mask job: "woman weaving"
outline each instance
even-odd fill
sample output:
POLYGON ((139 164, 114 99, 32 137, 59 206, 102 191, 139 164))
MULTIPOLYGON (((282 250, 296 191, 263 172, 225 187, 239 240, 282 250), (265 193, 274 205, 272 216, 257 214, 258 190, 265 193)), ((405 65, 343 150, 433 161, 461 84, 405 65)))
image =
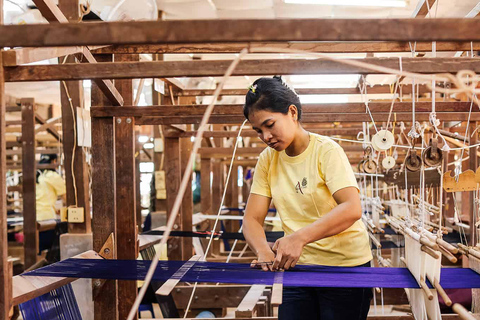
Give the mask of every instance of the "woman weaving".
MULTIPOLYGON (((367 232, 361 220, 361 205, 356 180, 350 164, 342 148, 329 138, 306 131, 300 122, 302 114, 301 104, 296 93, 285 85, 279 77, 261 78, 254 82, 247 93, 244 114, 260 137, 268 146, 259 156, 245 213, 243 231, 246 239, 257 255, 257 260, 252 261, 252 266, 260 266, 264 270, 292 269, 297 264, 309 264, 333 266, 369 266, 372 258, 367 232), (280 216, 285 236, 277 240, 272 248, 267 244, 263 224, 272 200, 280 216)), ((279 320, 302 319, 340 320, 366 319, 373 291, 368 288, 336 288, 288 287, 283 289, 283 302, 279 309, 279 320)))

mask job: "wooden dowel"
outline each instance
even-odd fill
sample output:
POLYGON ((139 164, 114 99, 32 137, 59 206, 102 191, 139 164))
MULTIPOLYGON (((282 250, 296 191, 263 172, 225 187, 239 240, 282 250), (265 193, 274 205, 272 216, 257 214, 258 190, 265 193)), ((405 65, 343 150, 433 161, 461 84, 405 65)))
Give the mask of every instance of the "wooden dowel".
POLYGON ((466 309, 461 305, 457 303, 456 303, 452 306, 452 310, 459 315, 459 317, 463 320, 476 320, 476 318, 466 309))
POLYGON ((433 294, 430 289, 427 285, 424 278, 422 276, 419 283, 422 290, 424 291, 427 296, 428 300, 433 300, 433 294))
POLYGON ((374 241, 375 246, 378 248, 382 248, 381 243, 370 233, 367 234, 370 236, 370 237, 372 241, 373 243, 374 241))
POLYGON ((457 245, 466 252, 470 255, 474 256, 475 258, 480 259, 480 252, 479 252, 464 245, 460 243, 457 244, 457 245))
POLYGON ((441 286, 438 280, 439 279, 435 279, 434 282, 434 286, 438 293, 442 298, 447 306, 451 306, 452 305, 452 301, 451 300, 448 296, 444 290, 441 286))
POLYGON ((440 238, 437 238, 436 240, 437 244, 441 245, 442 246, 449 251, 454 254, 457 254, 458 252, 458 248, 440 238))
POLYGON ((439 258, 439 255, 434 251, 430 248, 424 245, 421 246, 421 251, 422 251, 431 256, 432 258, 437 259, 439 258))
POLYGON ((438 246, 439 248, 438 244, 435 243, 429 240, 429 239, 422 235, 421 237, 420 235, 420 240, 419 240, 421 244, 426 246, 432 249, 433 250, 437 251, 439 250, 438 246))
POLYGON ((455 263, 457 262, 457 258, 451 253, 447 250, 441 246, 439 246, 439 249, 440 251, 450 262, 455 263))

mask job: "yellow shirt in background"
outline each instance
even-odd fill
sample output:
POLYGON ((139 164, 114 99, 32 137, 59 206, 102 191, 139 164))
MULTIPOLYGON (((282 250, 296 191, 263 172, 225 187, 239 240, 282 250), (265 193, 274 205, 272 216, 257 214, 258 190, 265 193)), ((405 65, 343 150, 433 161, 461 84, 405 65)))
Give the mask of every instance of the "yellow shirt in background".
MULTIPOLYGON (((298 156, 290 157, 284 151, 278 152, 271 148, 266 148, 260 155, 255 170, 251 192, 252 193, 272 198, 282 222, 282 228, 287 236, 302 228, 311 224, 326 214, 337 205, 332 195, 337 191, 346 187, 358 187, 353 171, 346 155, 342 148, 332 140, 326 137, 311 133, 308 148, 298 156)), ((364 223, 359 219, 350 227, 339 234, 306 245, 299 260, 299 264, 312 264, 332 266, 356 266, 366 263, 372 259, 368 235, 364 223)))
POLYGON ((66 194, 66 187, 65 182, 61 176, 57 172, 49 170, 45 170, 40 174, 36 188, 36 203, 37 221, 52 219, 56 218, 55 204, 59 196, 66 194))

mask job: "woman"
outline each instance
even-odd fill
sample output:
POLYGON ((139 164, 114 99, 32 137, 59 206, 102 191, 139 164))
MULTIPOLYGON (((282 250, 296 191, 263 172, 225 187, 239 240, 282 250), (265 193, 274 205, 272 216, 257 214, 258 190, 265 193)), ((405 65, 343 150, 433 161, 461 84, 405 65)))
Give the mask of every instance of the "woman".
MULTIPOLYGON (((252 261, 252 266, 260 266, 264 271, 294 268, 297 263, 334 266, 369 266, 372 258, 367 232, 361 218, 361 206, 356 179, 343 149, 331 139, 306 131, 300 123, 302 112, 299 98, 294 91, 284 85, 280 77, 258 79, 250 88, 246 96, 244 114, 260 137, 268 146, 260 155, 255 171, 244 219, 243 232, 247 241, 257 255, 257 260, 252 261), (271 249, 267 242, 263 225, 271 200, 275 204, 286 236, 277 240, 271 249)), ((302 319, 341 320, 366 319, 373 291, 368 288, 342 288, 286 287, 283 291, 283 302, 279 310, 279 320, 302 319)))
MULTIPOLYGON (((46 169, 42 170, 37 170, 36 181, 36 209, 37 221, 52 219, 56 219, 58 215, 55 208, 55 204, 58 198, 58 197, 66 195, 66 187, 65 182, 61 176, 53 169, 46 169)), ((57 154, 42 154, 39 164, 56 164, 57 160, 57 154)))

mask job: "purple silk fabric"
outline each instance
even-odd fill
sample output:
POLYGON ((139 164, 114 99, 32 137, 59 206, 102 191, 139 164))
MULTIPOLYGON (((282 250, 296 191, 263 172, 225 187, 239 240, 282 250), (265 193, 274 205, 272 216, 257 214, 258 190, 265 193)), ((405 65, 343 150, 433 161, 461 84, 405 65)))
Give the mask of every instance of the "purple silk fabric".
MULTIPOLYGON (((414 278, 406 268, 379 268, 357 267, 331 267, 307 265, 297 265, 293 270, 285 271, 283 277, 283 286, 330 287, 365 287, 396 288, 420 288, 414 278)), ((69 259, 29 272, 23 275, 59 277, 132 280, 143 280, 151 261, 129 260, 69 259)), ((244 284, 263 284, 270 285, 274 283, 275 272, 265 272, 257 269, 253 269, 247 264, 196 262, 192 268, 182 277, 181 281, 194 282, 212 282, 244 284)), ((453 268, 443 268, 440 282, 444 289, 459 288, 480 288, 480 275, 469 269, 453 268)), ((157 281, 167 281, 186 261, 160 261, 153 277, 157 281)))

